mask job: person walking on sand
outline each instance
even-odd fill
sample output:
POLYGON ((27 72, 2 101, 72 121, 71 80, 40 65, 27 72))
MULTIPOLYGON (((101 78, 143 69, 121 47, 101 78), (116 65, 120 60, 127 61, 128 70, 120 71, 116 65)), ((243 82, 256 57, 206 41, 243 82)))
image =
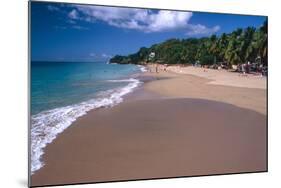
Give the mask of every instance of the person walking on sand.
POLYGON ((245 75, 245 64, 242 64, 241 67, 242 75, 245 75))
POLYGON ((241 73, 242 71, 241 76, 247 76, 246 73, 246 64, 242 64, 241 67, 241 73))
POLYGON ((158 64, 156 64, 155 69, 156 73, 158 73, 158 64))

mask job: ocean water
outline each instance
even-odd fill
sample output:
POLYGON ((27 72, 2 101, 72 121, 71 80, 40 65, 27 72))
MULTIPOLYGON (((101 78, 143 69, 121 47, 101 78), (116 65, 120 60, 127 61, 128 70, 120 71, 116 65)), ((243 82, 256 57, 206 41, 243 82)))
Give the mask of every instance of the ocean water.
POLYGON ((136 78, 139 73, 146 71, 144 67, 131 65, 108 64, 105 62, 33 62, 31 64, 31 172, 33 174, 37 170, 44 166, 42 159, 46 145, 50 143, 56 138, 58 134, 62 132, 68 127, 79 117, 84 115, 90 110, 102 107, 111 107, 123 101, 123 97, 138 87, 142 83, 136 78))

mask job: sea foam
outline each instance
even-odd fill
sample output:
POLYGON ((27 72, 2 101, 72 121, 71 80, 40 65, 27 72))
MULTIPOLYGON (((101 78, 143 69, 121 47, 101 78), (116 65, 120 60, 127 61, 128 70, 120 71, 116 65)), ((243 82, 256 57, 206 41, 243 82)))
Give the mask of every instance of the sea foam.
POLYGON ((78 117, 85 115, 88 111, 102 107, 110 107, 115 105, 123 101, 122 97, 131 92, 142 83, 139 80, 133 78, 122 80, 110 80, 116 82, 129 82, 125 87, 100 92, 96 98, 77 104, 53 109, 41 112, 31 117, 31 174, 38 170, 45 165, 42 160, 42 156, 44 153, 44 148, 56 138, 58 134, 62 133, 65 129, 71 125, 78 117))
POLYGON ((142 72, 147 72, 147 68, 146 67, 142 65, 138 65, 138 66, 142 72))

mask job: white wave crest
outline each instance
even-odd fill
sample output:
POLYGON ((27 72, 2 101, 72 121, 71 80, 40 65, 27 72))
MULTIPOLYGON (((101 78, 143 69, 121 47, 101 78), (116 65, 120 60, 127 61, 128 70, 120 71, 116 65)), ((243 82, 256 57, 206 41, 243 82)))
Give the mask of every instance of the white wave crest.
POLYGON ((133 91, 137 87, 142 83, 139 80, 131 78, 126 80, 130 83, 124 87, 104 92, 94 99, 77 104, 64 107, 57 108, 41 112, 31 117, 31 172, 32 174, 39 169, 44 166, 44 162, 42 160, 42 156, 44 153, 43 149, 57 137, 57 135, 61 133, 75 121, 79 117, 85 115, 88 111, 102 107, 110 107, 115 105, 123 101, 123 96, 133 91))
POLYGON ((142 72, 147 72, 147 68, 146 67, 142 65, 138 65, 138 66, 142 72))
POLYGON ((109 82, 133 82, 137 79, 131 78, 127 79, 123 79, 115 80, 106 80, 109 82))

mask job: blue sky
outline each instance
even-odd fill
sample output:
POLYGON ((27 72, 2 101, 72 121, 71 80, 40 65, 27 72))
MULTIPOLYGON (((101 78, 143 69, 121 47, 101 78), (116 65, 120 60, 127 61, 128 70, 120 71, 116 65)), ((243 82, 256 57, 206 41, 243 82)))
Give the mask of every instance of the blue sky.
POLYGON ((139 48, 144 46, 148 47, 153 44, 161 42, 171 38, 185 38, 209 36, 213 34, 229 33, 238 28, 244 28, 249 26, 260 27, 267 17, 223 14, 191 12, 143 9, 110 7, 70 4, 33 2, 31 4, 31 59, 43 61, 104 61, 117 54, 124 55, 136 52, 139 48))

